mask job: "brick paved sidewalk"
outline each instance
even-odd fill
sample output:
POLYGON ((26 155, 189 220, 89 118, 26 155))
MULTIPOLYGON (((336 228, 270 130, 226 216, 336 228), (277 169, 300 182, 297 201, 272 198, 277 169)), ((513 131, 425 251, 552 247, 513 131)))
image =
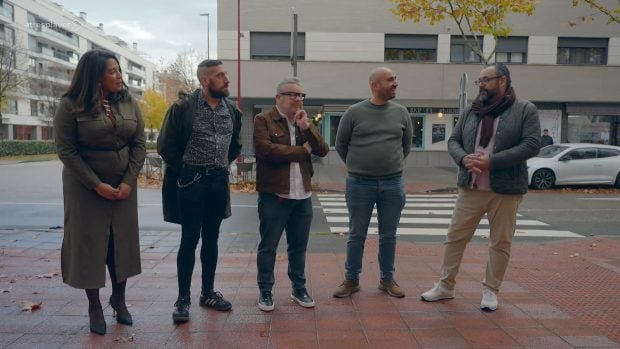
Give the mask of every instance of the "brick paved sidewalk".
MULTIPOLYGON (((487 252, 485 244, 472 244, 467 250, 458 280, 456 299, 428 304, 419 300, 419 294, 429 288, 437 278, 441 252, 440 244, 418 244, 398 242, 396 279, 408 295, 403 299, 392 298, 378 291, 377 240, 370 237, 367 244, 360 292, 348 299, 335 299, 330 295, 343 277, 344 253, 309 253, 308 258, 308 286, 318 305, 313 309, 304 309, 288 301, 289 285, 285 255, 278 255, 276 288, 274 292, 275 311, 266 314, 257 309, 255 254, 250 251, 239 253, 221 253, 215 285, 233 304, 233 311, 224 313, 199 308, 197 299, 199 279, 194 279, 190 322, 176 327, 171 320, 172 304, 176 296, 176 259, 174 243, 178 235, 162 232, 149 236, 142 255, 144 273, 129 280, 127 294, 135 325, 130 327, 115 324, 110 307, 103 305, 109 332, 104 337, 88 333, 87 301, 83 291, 73 289, 63 284, 59 275, 59 251, 54 248, 4 246, 0 251, 0 347, 17 348, 95 347, 184 348, 526 348, 620 348, 620 241, 611 239, 588 239, 542 244, 524 243, 513 246, 513 257, 499 298, 500 306, 496 312, 486 313, 478 309, 481 296, 481 285, 487 252), (31 312, 22 311, 20 303, 27 300, 41 304, 41 309, 31 312), (134 342, 122 343, 114 341, 132 337, 134 342)), ((110 292, 110 285, 102 291, 101 300, 106 299, 110 292)), ((324 238, 313 235, 311 239, 324 238)))

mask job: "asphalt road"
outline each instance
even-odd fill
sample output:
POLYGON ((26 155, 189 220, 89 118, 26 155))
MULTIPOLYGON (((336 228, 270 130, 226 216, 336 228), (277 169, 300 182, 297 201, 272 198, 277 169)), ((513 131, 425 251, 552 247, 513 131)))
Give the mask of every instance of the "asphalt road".
MULTIPOLYGON (((63 226, 63 207, 61 173, 62 164, 56 161, 0 165, 0 230, 39 229, 37 230, 58 229, 63 226)), ((620 197, 616 194, 592 194, 582 191, 568 193, 559 190, 541 193, 528 193, 521 206, 520 214, 529 219, 534 219, 549 224, 553 229, 566 230, 585 236, 601 236, 620 237, 620 197)), ((232 197, 233 203, 233 216, 222 223, 222 233, 256 233, 258 229, 258 221, 256 205, 256 194, 240 194, 234 193, 232 197)), ((161 212, 161 192, 156 189, 139 189, 139 220, 142 231, 179 231, 179 226, 163 222, 161 212)), ((315 213, 311 232, 321 235, 330 235, 330 228, 319 202, 315 196, 314 201, 315 213)), ((443 236, 400 236, 401 239, 423 242, 438 242, 443 240, 443 236)))

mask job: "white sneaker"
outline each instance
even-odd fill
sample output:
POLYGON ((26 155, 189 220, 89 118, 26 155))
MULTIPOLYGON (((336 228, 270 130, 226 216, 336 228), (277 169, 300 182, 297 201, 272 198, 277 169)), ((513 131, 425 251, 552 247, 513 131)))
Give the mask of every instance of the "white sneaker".
POLYGON ((454 290, 449 290, 445 288, 439 283, 435 283, 433 288, 425 292, 421 296, 422 301, 432 302, 444 299, 450 299, 454 298, 454 290))
POLYGON ((498 302, 496 293, 492 290, 488 288, 485 286, 483 286, 483 294, 480 306, 481 309, 485 311, 494 311, 496 310, 498 306, 498 302))

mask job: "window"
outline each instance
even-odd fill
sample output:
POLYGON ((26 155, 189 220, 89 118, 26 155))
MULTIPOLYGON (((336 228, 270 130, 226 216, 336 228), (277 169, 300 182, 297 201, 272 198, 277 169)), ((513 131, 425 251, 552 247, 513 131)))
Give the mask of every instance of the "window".
POLYGON ((620 156, 620 151, 613 149, 600 149, 599 147, 598 152, 598 158, 604 158, 609 157, 620 156))
POLYGON ((38 101, 34 100, 32 100, 30 101, 31 111, 31 116, 37 116, 39 115, 38 108, 38 101))
POLYGON ((505 63, 522 64, 527 62, 528 38, 526 37, 507 37, 503 38, 499 38, 497 42, 496 48, 495 57, 496 62, 501 63, 505 63))
POLYGON ((18 109, 17 100, 12 99, 8 99, 6 105, 5 103, 2 107, 2 111, 3 113, 14 114, 18 114, 18 109))
POLYGON ((423 62, 436 62, 437 48, 437 36, 433 35, 418 35, 396 34, 385 34, 385 61, 400 61, 423 62))
POLYGON ((567 154, 564 157, 568 160, 574 160, 593 159, 597 157, 597 150, 594 148, 579 148, 581 149, 576 149, 571 151, 567 154))
POLYGON ((14 9, 12 5, 7 3, 3 1, 0 1, 0 15, 4 16, 8 18, 12 21, 14 20, 14 15, 13 17, 14 11, 14 9))
POLYGON ((337 130, 342 116, 342 114, 331 114, 329 120, 329 133, 330 135, 329 144, 331 147, 335 147, 335 142, 337 130))
MULTIPOLYGON (((288 60, 291 56, 291 38, 292 34, 289 32, 252 32, 250 35, 250 49, 251 59, 264 60, 288 60)), ((301 60, 305 59, 305 33, 298 33, 297 48, 297 57, 301 60)))
MULTIPOLYGON (((467 37, 467 40, 466 40, 459 36, 451 36, 450 61, 453 63, 477 63, 481 62, 481 58, 473 51, 471 47, 475 42, 473 37, 467 37)), ((483 48, 483 43, 482 38, 478 38, 478 47, 483 48)))
POLYGON ((412 148, 422 148, 424 143, 423 131, 424 129, 424 114, 415 114, 411 116, 413 131, 412 144, 412 148))
POLYGON ((557 63, 562 64, 604 65, 607 64, 607 58, 608 38, 558 38, 557 63))

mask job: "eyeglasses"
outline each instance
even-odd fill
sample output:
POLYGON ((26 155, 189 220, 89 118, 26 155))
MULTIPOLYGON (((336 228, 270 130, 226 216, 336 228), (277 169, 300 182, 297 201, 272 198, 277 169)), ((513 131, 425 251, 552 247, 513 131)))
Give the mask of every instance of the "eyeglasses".
POLYGON ((478 85, 485 84, 486 84, 492 80, 497 79, 502 77, 500 76, 495 76, 493 77, 483 77, 478 79, 474 81, 475 85, 480 86, 478 85))
POLYGON ((284 95, 289 97, 293 99, 305 100, 306 95, 305 93, 287 92, 282 92, 284 93, 279 93, 280 95, 284 95))

